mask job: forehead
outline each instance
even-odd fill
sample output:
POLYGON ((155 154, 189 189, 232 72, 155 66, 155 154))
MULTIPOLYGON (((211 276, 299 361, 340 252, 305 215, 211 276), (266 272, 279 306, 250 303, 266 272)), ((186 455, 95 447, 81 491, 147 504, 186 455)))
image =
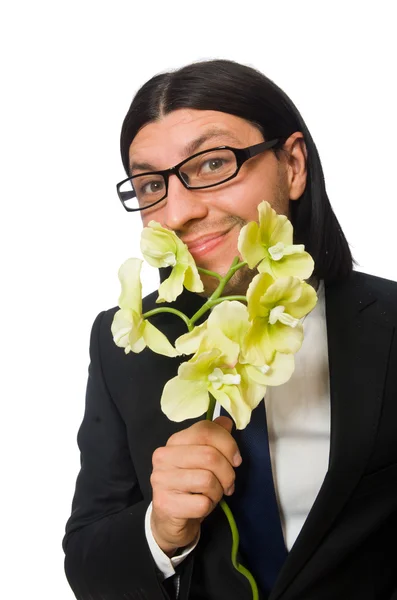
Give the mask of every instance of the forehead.
POLYGON ((238 147, 242 147, 259 142, 263 139, 259 129, 244 119, 221 111, 185 109, 178 109, 145 126, 138 132, 130 146, 129 155, 131 161, 155 158, 161 161, 166 158, 169 164, 177 162, 203 146, 210 147, 220 145, 230 145, 238 147))

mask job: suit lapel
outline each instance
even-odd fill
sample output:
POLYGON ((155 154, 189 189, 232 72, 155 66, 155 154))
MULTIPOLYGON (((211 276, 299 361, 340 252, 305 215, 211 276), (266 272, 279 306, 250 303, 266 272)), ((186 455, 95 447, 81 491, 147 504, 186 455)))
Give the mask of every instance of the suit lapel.
POLYGON ((321 576, 322 569, 327 565, 327 558, 322 555, 321 543, 355 488, 365 468, 373 446, 380 410, 392 333, 392 328, 375 322, 365 315, 366 309, 377 300, 365 294, 354 283, 354 275, 348 283, 326 287, 326 310, 329 359, 331 406, 331 431, 329 468, 316 500, 280 574, 269 600, 275 600, 281 596, 287 598, 297 587, 301 589, 316 576, 321 576))

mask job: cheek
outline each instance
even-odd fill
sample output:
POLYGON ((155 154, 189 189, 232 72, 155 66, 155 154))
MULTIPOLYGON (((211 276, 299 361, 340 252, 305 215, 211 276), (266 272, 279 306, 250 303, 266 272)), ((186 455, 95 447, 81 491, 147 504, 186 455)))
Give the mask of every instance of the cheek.
POLYGON ((226 188, 220 189, 213 197, 211 203, 213 208, 228 214, 237 216, 245 221, 257 220, 258 216, 257 207, 260 202, 264 200, 268 201, 273 206, 279 204, 277 181, 266 179, 260 174, 256 174, 255 176, 242 178, 233 182, 226 188))
POLYGON ((145 227, 147 226, 149 222, 153 220, 158 222, 162 225, 162 219, 164 208, 165 207, 154 207, 145 210, 141 212, 141 216, 142 226, 145 227))

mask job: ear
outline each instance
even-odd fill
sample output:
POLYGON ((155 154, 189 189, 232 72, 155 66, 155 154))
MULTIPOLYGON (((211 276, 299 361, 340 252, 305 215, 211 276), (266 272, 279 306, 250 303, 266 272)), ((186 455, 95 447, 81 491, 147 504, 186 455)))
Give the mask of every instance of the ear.
POLYGON ((286 163, 288 180, 289 194, 290 200, 296 200, 300 198, 305 190, 307 177, 307 150, 303 134, 300 132, 295 132, 287 139, 283 147, 286 152, 286 163))

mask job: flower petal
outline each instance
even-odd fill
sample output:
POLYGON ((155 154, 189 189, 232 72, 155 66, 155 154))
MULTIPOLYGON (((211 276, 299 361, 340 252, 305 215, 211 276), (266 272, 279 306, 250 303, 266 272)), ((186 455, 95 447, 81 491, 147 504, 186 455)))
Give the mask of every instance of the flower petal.
POLYGON ((286 246, 290 246, 293 242, 293 229, 292 225, 288 219, 285 215, 277 215, 277 220, 272 230, 268 240, 269 242, 269 248, 281 242, 286 246))
POLYGON ((119 347, 126 348, 129 344, 128 337, 132 327, 133 322, 131 310, 123 309, 119 309, 115 314, 111 326, 111 331, 115 344, 119 347))
POLYGON ((177 263, 173 268, 169 277, 164 281, 161 284, 158 291, 159 295, 155 303, 167 302, 171 302, 175 301, 178 296, 182 293, 183 289, 183 283, 186 269, 186 265, 181 264, 177 263))
POLYGON ((274 283, 274 279, 267 273, 263 273, 255 276, 248 287, 247 294, 249 316, 251 320, 258 316, 265 317, 269 314, 269 308, 263 305, 261 301, 262 298, 265 294, 270 286, 274 283))
POLYGON ((276 306, 284 306, 288 303, 296 302, 301 297, 302 284, 301 280, 295 277, 283 277, 275 280, 268 288, 260 300, 262 304, 270 309, 276 306))
POLYGON ((313 287, 309 284, 302 282, 301 295, 299 299, 290 304, 286 302, 286 311, 292 316, 296 318, 302 318, 306 315, 316 306, 317 300, 317 296, 316 292, 313 287))
POLYGON ((207 385, 204 381, 186 380, 182 380, 178 375, 167 382, 164 387, 161 399, 161 409, 170 420, 178 422, 201 416, 207 411, 209 404, 209 398, 207 385))
POLYGON ((259 273, 267 273, 272 276, 273 280, 276 276, 273 272, 272 266, 274 263, 270 256, 265 256, 261 262, 257 265, 257 269, 259 273))
POLYGON ((239 342, 242 340, 249 326, 249 319, 248 310, 246 306, 240 302, 236 301, 225 301, 215 306, 208 318, 208 328, 219 328, 230 339, 239 342))
POLYGON ((261 381, 260 383, 251 377, 251 370, 261 373, 255 367, 249 366, 243 365, 245 366, 240 366, 238 370, 241 376, 241 380, 240 387, 242 394, 243 398, 250 408, 253 411, 264 397, 266 392, 266 386, 261 381))
POLYGON ((311 256, 306 252, 304 251, 284 256, 284 257, 278 261, 272 261, 272 270, 276 278, 292 276, 302 279, 308 279, 311 275, 314 269, 314 262, 311 256))
POLYGON ((240 347, 249 328, 248 311, 246 306, 237 301, 224 301, 213 309, 207 321, 207 335, 211 347, 215 347, 221 350, 225 363, 230 367, 234 367, 238 359, 240 347))
POLYGON ((242 349, 242 357, 239 361, 260 367, 267 364, 270 364, 274 357, 275 350, 269 340, 268 328, 268 324, 265 319, 255 318, 245 338, 242 349))
POLYGON ((175 346, 177 350, 180 354, 186 355, 193 354, 198 351, 200 345, 207 328, 207 320, 203 324, 194 327, 192 331, 182 335, 175 342, 175 346))
POLYGON ((141 235, 141 251, 146 261, 152 266, 159 268, 176 265, 177 243, 177 237, 175 233, 162 227, 154 221, 150 221, 147 227, 143 228, 141 235))
POLYGON ((274 231, 279 231, 287 220, 287 218, 283 215, 278 215, 268 202, 264 201, 258 205, 258 207, 260 234, 260 243, 267 248, 274 245, 278 242, 284 240, 272 235, 274 231))
POLYGON ((113 336, 114 341, 117 346, 125 348, 126 353, 132 352, 139 353, 147 346, 142 336, 143 330, 143 321, 140 315, 128 309, 121 309, 115 313, 111 327, 111 331, 113 336))
POLYGON ((240 345, 232 340, 227 336, 226 336, 221 329, 209 326, 205 335, 203 338, 202 349, 207 351, 213 348, 218 349, 222 356, 222 366, 229 368, 233 368, 237 362, 240 350, 240 345))
POLYGON ((300 322, 296 327, 291 327, 278 322, 273 325, 268 325, 267 328, 269 343, 272 348, 278 352, 285 353, 296 353, 301 347, 303 340, 303 327, 300 322))
POLYGON ((193 380, 197 380, 201 379, 206 381, 208 380, 208 376, 218 364, 218 360, 221 356, 221 350, 214 348, 207 352, 200 352, 199 354, 188 361, 181 364, 178 369, 178 376, 182 379, 193 380))
POLYGON ((164 334, 147 320, 144 321, 143 337, 147 346, 153 351, 159 354, 164 355, 170 357, 175 357, 179 355, 177 351, 172 345, 164 334))
POLYGON ((195 293, 199 293, 204 291, 204 287, 203 282, 202 283, 198 270, 192 258, 191 262, 189 259, 189 264, 185 272, 184 282, 183 283, 184 287, 190 291, 195 293))
POLYGON ((295 366, 294 354, 284 354, 276 352, 274 359, 270 364, 270 368, 266 373, 262 373, 256 368, 250 365, 247 366, 247 373, 252 380, 263 385, 270 386, 276 386, 281 385, 287 382, 293 374, 295 366))
POLYGON ((141 267, 143 262, 141 259, 134 258, 130 258, 123 263, 120 268, 118 274, 122 289, 119 299, 119 305, 121 309, 130 309, 140 314, 141 314, 142 300, 142 288, 140 278, 141 267))
POLYGON ((244 429, 250 421, 251 415, 251 408, 244 401, 238 386, 229 386, 225 385, 218 389, 210 388, 209 390, 214 397, 229 414, 232 417, 236 424, 237 429, 244 429))
MULTIPOLYGON (((139 353, 145 349, 146 347, 146 343, 143 337, 141 335, 140 337, 136 337, 135 341, 132 344, 131 342, 128 348, 135 353, 139 353)), ((126 349, 126 353, 128 353, 127 348, 126 349)))
POLYGON ((265 250, 262 246, 260 240, 260 232, 258 224, 255 222, 250 222, 241 229, 238 240, 238 250, 244 261, 246 261, 251 269, 255 267, 265 256, 265 250))
POLYGON ((177 350, 184 354, 190 354, 196 352, 208 352, 216 348, 222 356, 222 367, 233 368, 237 362, 241 344, 249 325, 247 308, 239 302, 235 301, 224 301, 213 309, 206 322, 199 326, 194 328, 193 331, 186 334, 177 339, 176 344, 177 350))

